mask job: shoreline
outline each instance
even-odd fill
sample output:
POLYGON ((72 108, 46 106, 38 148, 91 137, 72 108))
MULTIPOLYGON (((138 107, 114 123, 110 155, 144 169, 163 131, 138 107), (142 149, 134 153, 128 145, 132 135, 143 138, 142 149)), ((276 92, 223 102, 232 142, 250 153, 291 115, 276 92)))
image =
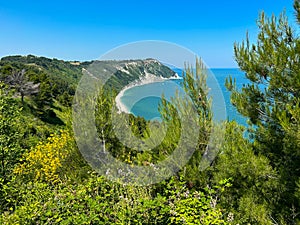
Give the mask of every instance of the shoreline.
POLYGON ((182 79, 182 77, 180 77, 176 72, 175 76, 169 78, 159 77, 149 73, 146 73, 146 75, 138 80, 135 81, 125 86, 118 94, 115 99, 116 105, 118 109, 118 113, 124 112, 129 114, 130 112, 130 111, 126 106, 126 105, 122 103, 121 99, 123 96, 126 90, 138 86, 146 85, 147 84, 159 82, 163 82, 167 80, 182 79))

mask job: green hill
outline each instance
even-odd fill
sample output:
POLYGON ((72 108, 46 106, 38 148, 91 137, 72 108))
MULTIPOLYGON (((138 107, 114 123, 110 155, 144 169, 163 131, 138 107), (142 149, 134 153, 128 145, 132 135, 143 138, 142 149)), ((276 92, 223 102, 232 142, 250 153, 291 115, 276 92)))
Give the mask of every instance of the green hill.
POLYGON ((31 55, 23 56, 18 55, 3 57, 0 61, 0 80, 8 85, 10 89, 14 89, 14 96, 17 101, 19 96, 22 101, 20 104, 23 108, 23 114, 29 117, 33 120, 36 118, 41 120, 47 124, 62 125, 65 123, 56 115, 66 110, 70 110, 73 97, 76 91, 76 87, 83 74, 84 71, 91 71, 95 68, 106 68, 111 74, 106 86, 112 92, 117 93, 126 85, 134 81, 142 78, 149 74, 153 76, 163 77, 167 78, 176 75, 172 70, 158 61, 153 59, 137 60, 128 60, 116 61, 112 60, 106 61, 90 61, 86 62, 72 61, 67 61, 31 55), (31 87, 38 87, 38 91, 31 87))

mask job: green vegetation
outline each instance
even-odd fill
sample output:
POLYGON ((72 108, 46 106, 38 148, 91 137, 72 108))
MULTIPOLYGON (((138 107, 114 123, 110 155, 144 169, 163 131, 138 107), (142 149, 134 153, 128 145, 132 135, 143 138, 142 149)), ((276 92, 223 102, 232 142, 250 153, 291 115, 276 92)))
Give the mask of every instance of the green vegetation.
MULTIPOLYGON (((300 160, 299 156, 299 132, 300 128, 299 124, 300 70, 299 64, 300 40, 292 29, 288 24, 287 19, 283 13, 277 20, 274 15, 270 20, 262 13, 259 19, 258 24, 260 31, 256 44, 250 44, 248 39, 240 45, 235 44, 235 51, 236 59, 241 69, 246 72, 246 76, 252 82, 238 91, 232 81, 228 81, 227 85, 232 92, 232 100, 239 112, 248 117, 251 125, 256 127, 250 132, 253 140, 252 148, 254 153, 261 157, 265 157, 269 160, 269 164, 274 170, 275 174, 270 177, 273 184, 272 196, 267 196, 269 193, 262 194, 273 214, 273 219, 279 223, 285 220, 288 224, 292 224, 298 216, 297 211, 299 211, 299 200, 295 196, 298 189, 300 160)), ((296 11, 299 12, 299 1, 295 2, 296 11)))
MULTIPOLYGON (((158 61, 153 59, 147 59, 143 60, 123 60, 117 61, 113 60, 103 61, 95 61, 89 68, 89 70, 97 69, 99 67, 103 68, 107 71, 111 71, 114 75, 106 82, 106 86, 109 90, 113 89, 119 92, 123 87, 132 82, 140 78, 142 78, 150 74, 160 77, 169 78, 175 76, 175 72, 166 66, 162 64, 158 61)), ((105 80, 105 78, 102 79, 105 80)))
MULTIPOLYGON (((14 147, 8 142, 3 142, 8 166, 1 182, 1 224, 25 224, 38 223, 85 224, 181 224, 185 222, 190 224, 197 220, 199 224, 226 224, 227 220, 222 210, 218 205, 218 198, 230 185, 226 179, 217 184, 205 185, 191 189, 186 177, 181 172, 167 180, 155 185, 140 187, 133 185, 124 185, 112 182, 102 176, 96 175, 83 159, 76 146, 71 127, 69 109, 56 100, 49 108, 54 111, 58 118, 64 121, 63 125, 57 124, 51 125, 44 122, 42 126, 51 128, 51 133, 47 133, 45 129, 42 137, 37 137, 35 132, 31 133, 30 137, 39 141, 33 143, 26 148, 16 147, 16 153, 12 151, 14 147), (196 212, 200 210, 200 215, 196 212)), ((177 115, 173 108, 165 100, 162 104, 161 109, 170 126, 168 133, 162 144, 151 152, 138 152, 123 146, 113 134, 109 114, 115 98, 115 92, 104 87, 99 93, 96 112, 96 119, 99 136, 106 144, 106 148, 117 158, 127 163, 148 166, 162 159, 170 154, 177 141, 174 137, 174 133, 180 134, 177 115)), ((26 97, 23 102, 13 94, 7 97, 6 93, 13 87, 6 86, 1 94, 1 99, 8 101, 16 101, 15 105, 4 103, 6 115, 2 122, 4 127, 8 121, 11 129, 18 125, 15 120, 25 117, 31 118, 35 109, 34 97, 26 97), (25 111, 21 114, 17 109, 23 106, 25 111)), ((129 120, 133 134, 145 140, 149 135, 150 122, 131 115, 129 120)), ((206 85, 198 85, 205 75, 202 71, 203 68, 198 67, 195 78, 191 70, 187 72, 186 81, 186 87, 193 86, 192 96, 200 91, 204 93, 206 85)), ((37 129, 42 121, 38 120, 31 125, 33 130, 37 129)), ((210 108, 199 105, 198 112, 206 112, 210 108)), ((21 133, 22 138, 16 135, 15 140, 23 140, 25 136, 21 133)), ((22 125, 26 131, 27 121, 25 120, 22 125)), ((199 123, 207 120, 199 117, 199 123)), ((3 135, 8 138, 9 133, 3 135)), ((158 129, 155 133, 159 134, 158 129)))
MULTIPOLYGON (((300 46, 300 39, 288 24, 285 16, 267 18, 262 12, 258 24, 260 30, 256 44, 250 44, 249 40, 234 46, 236 60, 239 66, 245 73, 250 82, 241 89, 236 88, 235 81, 229 77, 225 85, 232 92, 231 100, 241 114, 248 118, 249 127, 244 127, 234 122, 224 121, 224 141, 220 145, 220 153, 206 170, 201 170, 201 159, 208 146, 210 134, 221 129, 212 121, 211 101, 207 94, 205 67, 198 59, 195 70, 189 67, 185 69, 183 85, 185 91, 192 101, 197 117, 190 118, 199 130, 193 144, 186 139, 185 146, 196 146, 195 152, 188 163, 172 177, 155 184, 143 186, 113 182, 106 177, 98 174, 87 164, 76 145, 72 127, 71 106, 77 83, 92 62, 66 62, 61 60, 32 56, 10 56, 0 60, 0 224, 264 224, 300 224, 300 64, 299 60, 300 46)), ((124 146, 114 132, 113 126, 121 126, 132 131, 133 135, 150 146, 149 137, 155 142, 161 137, 160 123, 129 115, 126 124, 113 124, 110 116, 116 94, 124 86, 132 81, 149 73, 158 76, 169 77, 175 75, 171 70, 152 59, 145 60, 111 61, 97 62, 106 68, 113 69, 114 74, 99 92, 95 110, 96 126, 99 137, 106 149, 116 158, 132 166, 153 166, 170 156, 179 145, 183 124, 179 115, 190 115, 190 103, 178 96, 169 103, 163 98, 160 107, 163 122, 167 127, 165 136, 161 143, 149 151, 145 149, 138 150, 124 146)), ((296 0, 294 5, 298 24, 300 16, 300 1, 296 0)), ((196 135, 191 131, 187 136, 196 135)), ((122 112, 119 117, 127 117, 122 112)))

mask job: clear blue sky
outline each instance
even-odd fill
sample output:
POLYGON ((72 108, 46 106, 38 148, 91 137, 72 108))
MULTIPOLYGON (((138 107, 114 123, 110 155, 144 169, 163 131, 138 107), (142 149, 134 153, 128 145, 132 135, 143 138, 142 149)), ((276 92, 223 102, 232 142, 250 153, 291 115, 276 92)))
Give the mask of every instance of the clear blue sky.
POLYGON ((251 37, 254 41, 257 33, 256 22, 259 13, 263 10, 270 16, 273 12, 276 16, 285 8, 290 20, 294 21, 293 0, 216 0, 212 1, 204 0, 186 0, 178 1, 154 0, 150 1, 122 0, 65 1, 51 0, 28 1, 20 0, 0 0, 0 57, 18 54, 24 55, 31 54, 67 60, 88 60, 95 59, 111 49, 129 42, 145 40, 160 40, 173 42, 188 48, 203 58, 209 67, 236 67, 233 54, 233 42, 242 42, 248 29, 251 37))

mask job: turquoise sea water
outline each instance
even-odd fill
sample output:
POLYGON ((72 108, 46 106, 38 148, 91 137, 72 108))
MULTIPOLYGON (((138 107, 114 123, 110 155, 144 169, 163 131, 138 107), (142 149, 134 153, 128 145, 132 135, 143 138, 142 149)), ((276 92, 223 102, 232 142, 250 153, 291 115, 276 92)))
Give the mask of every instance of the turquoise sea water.
MULTIPOLYGON (((181 80, 166 80, 166 81, 147 84, 130 88, 131 89, 126 90, 120 100, 128 108, 130 112, 137 116, 141 116, 149 120, 159 118, 160 116, 158 109, 158 105, 160 101, 160 97, 163 93, 167 99, 175 95, 176 89, 181 88, 181 80)), ((239 114, 230 102, 230 92, 227 91, 225 87, 225 79, 230 75, 236 79, 237 87, 240 88, 248 82, 244 75, 244 73, 238 69, 210 69, 213 75, 208 77, 207 83, 209 88, 211 88, 210 94, 213 100, 213 112, 216 120, 225 120, 223 119, 235 120, 241 124, 246 125, 246 119, 239 114)), ((180 76, 182 72, 178 69, 174 69, 180 76)))

